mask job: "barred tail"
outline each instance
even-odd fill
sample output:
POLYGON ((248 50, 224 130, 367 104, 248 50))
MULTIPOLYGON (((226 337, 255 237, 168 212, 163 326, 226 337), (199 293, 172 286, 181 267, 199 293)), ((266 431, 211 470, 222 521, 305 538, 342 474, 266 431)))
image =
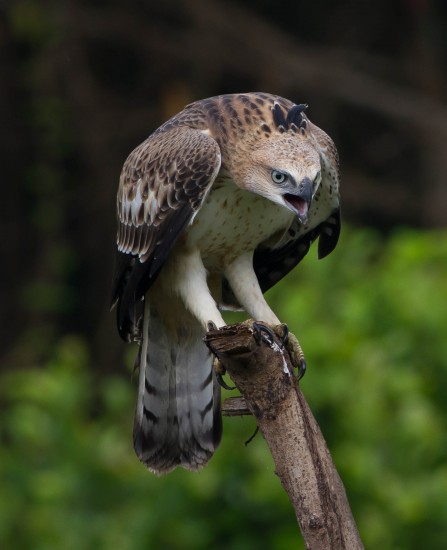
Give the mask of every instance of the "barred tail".
POLYGON ((140 368, 139 387, 134 426, 134 447, 139 459, 152 471, 160 475, 168 472, 178 466, 191 470, 196 470, 204 466, 209 460, 220 442, 222 429, 220 409, 220 388, 216 381, 212 365, 213 359, 203 340, 203 332, 198 322, 192 320, 179 328, 177 336, 173 336, 160 318, 146 304, 143 331, 143 338, 136 364, 140 368))

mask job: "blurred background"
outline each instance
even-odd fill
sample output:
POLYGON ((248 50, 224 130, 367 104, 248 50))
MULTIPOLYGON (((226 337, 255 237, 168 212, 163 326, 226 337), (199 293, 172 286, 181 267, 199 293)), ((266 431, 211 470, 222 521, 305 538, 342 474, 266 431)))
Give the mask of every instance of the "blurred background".
POLYGON ((0 310, 0 547, 7 549, 206 549, 303 548, 292 508, 282 490, 262 436, 244 446, 254 429, 254 419, 225 419, 223 443, 208 467, 198 474, 179 471, 160 479, 147 472, 134 455, 131 440, 136 382, 131 370, 136 349, 120 342, 108 304, 115 243, 115 195, 121 166, 129 152, 160 124, 193 100, 228 92, 266 91, 309 104, 308 117, 330 134, 339 148, 342 170, 343 233, 336 251, 320 263, 313 248, 300 266, 269 293, 269 303, 301 340, 310 368, 301 386, 328 442, 367 548, 394 549, 445 548, 447 537, 447 310, 447 105, 447 3, 424 0, 316 0, 309 2, 278 0, 176 0, 123 2, 116 0, 3 0, 0 4, 1 231, 0 310))

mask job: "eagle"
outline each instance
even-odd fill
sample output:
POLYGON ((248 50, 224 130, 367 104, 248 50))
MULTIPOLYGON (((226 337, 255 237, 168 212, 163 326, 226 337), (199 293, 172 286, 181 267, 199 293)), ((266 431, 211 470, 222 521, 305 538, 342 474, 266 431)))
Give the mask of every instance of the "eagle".
POLYGON ((112 307, 116 307, 118 332, 125 341, 136 341, 139 345, 135 366, 140 371, 134 425, 134 447, 137 455, 150 471, 160 475, 180 466, 189 470, 198 470, 209 461, 221 439, 220 388, 211 355, 203 340, 210 322, 218 328, 225 326, 222 310, 243 308, 252 319, 275 325, 281 323, 262 295, 301 261, 314 241, 318 239, 318 258, 324 258, 336 247, 340 231, 339 166, 337 150, 330 137, 310 121, 305 113, 307 106, 268 93, 242 93, 216 96, 191 103, 156 130, 129 155, 122 169, 117 195, 117 254, 113 285, 112 307))

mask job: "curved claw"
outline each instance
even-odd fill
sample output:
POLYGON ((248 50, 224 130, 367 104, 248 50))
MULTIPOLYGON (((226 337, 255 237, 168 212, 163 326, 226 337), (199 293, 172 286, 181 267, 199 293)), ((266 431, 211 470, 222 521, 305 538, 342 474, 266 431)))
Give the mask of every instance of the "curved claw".
POLYGON ((306 359, 302 358, 299 363, 298 371, 297 376, 297 380, 299 381, 303 378, 305 374, 307 369, 307 365, 305 360, 306 359))
POLYGON ((287 324, 283 324, 283 330, 284 332, 282 338, 282 342, 284 347, 286 347, 289 340, 289 331, 288 326, 287 324))
POLYGON ((282 324, 275 327, 275 332, 282 342, 284 348, 288 351, 294 367, 297 368, 297 381, 301 380, 306 372, 307 366, 303 351, 298 340, 294 334, 290 332, 286 324, 282 324))
POLYGON ((259 344, 263 341, 265 343, 270 346, 272 346, 274 342, 274 334, 272 330, 267 326, 253 321, 252 327, 254 330, 254 336, 259 344))
MULTIPOLYGON (((279 325, 282 329, 283 333, 277 336, 281 339, 283 348, 288 349, 290 355, 295 357, 295 366, 298 362, 297 381, 301 380, 305 375, 307 368, 307 364, 300 345, 296 337, 292 334, 292 339, 289 338, 290 334, 287 324, 279 325)), ((271 347, 273 346, 275 333, 269 326, 255 322, 252 322, 253 334, 258 343, 264 342, 271 347)))

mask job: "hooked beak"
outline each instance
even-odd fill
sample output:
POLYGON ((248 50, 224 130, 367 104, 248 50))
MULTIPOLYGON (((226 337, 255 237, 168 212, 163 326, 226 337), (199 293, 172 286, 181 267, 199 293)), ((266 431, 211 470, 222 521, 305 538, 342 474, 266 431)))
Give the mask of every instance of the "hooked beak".
POLYGON ((283 197, 286 204, 297 216, 301 224, 306 224, 308 220, 308 212, 312 201, 313 191, 313 182, 308 178, 304 178, 299 185, 296 193, 286 193, 283 197))

